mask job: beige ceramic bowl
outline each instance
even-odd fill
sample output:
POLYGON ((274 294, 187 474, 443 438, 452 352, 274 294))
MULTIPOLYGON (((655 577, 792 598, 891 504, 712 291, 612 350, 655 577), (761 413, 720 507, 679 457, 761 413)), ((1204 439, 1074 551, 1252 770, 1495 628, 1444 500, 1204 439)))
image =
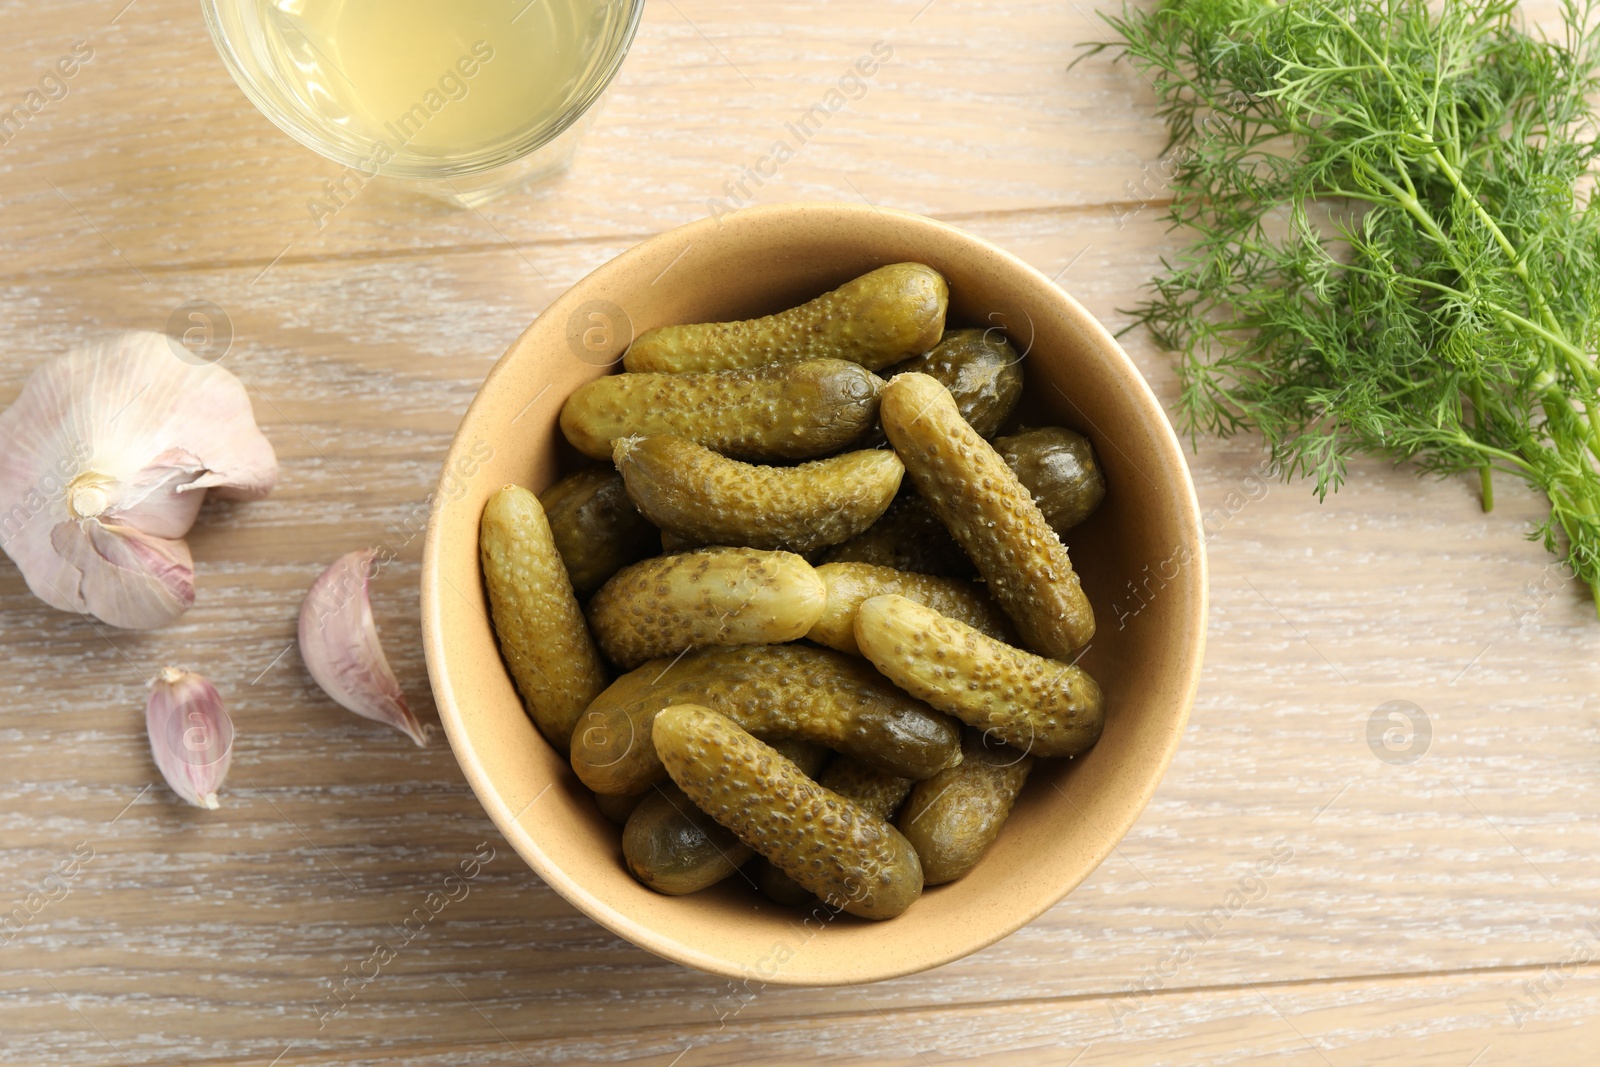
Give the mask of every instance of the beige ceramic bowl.
POLYGON ((1104 859, 1146 806, 1176 749, 1195 689, 1204 643, 1206 580, 1197 504, 1180 448, 1152 391, 1107 331, 1049 280, 1019 259, 965 232, 926 218, 862 206, 796 204, 743 210, 718 221, 702 220, 650 239, 586 276, 540 315, 496 365, 465 416, 448 457, 428 529, 422 581, 423 632, 434 693, 449 740, 473 788, 502 834, 536 872, 583 912, 635 944, 686 965, 754 983, 836 984, 868 982, 917 972, 960 958, 1012 933, 1057 903, 1104 859), (634 881, 622 864, 618 830, 600 816, 563 757, 542 740, 527 719, 502 664, 486 614, 477 554, 478 515, 490 492, 507 482, 544 490, 571 457, 556 423, 561 403, 577 386, 612 369, 633 332, 662 325, 755 316, 789 307, 880 265, 909 259, 930 263, 949 280, 951 324, 1002 325, 1027 356, 1028 395, 1036 413, 1091 437, 1110 485, 1103 507, 1070 537, 1070 552, 1097 613, 1100 632, 1081 661, 1105 688, 1108 713, 1103 739, 1082 759, 1039 762, 1001 837, 967 878, 927 892, 906 914, 886 922, 814 917, 765 901, 738 877, 692 897, 662 897, 634 881))

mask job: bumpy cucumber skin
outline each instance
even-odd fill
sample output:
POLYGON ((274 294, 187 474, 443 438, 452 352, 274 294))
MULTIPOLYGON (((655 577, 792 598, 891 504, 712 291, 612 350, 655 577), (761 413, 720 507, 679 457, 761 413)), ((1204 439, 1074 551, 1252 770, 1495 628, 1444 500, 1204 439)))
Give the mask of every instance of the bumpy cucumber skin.
POLYGON ((903 913, 922 893, 923 876, 915 849, 891 824, 816 783, 786 759, 728 719, 700 705, 678 705, 660 712, 653 724, 652 741, 671 778, 694 803, 803 887, 832 905, 865 919, 888 919, 903 913))
POLYGON ((748 460, 802 460, 830 454, 863 437, 875 427, 882 380, 857 364, 834 358, 743 370, 681 374, 628 373, 601 377, 579 388, 565 401, 560 418, 561 429, 576 449, 594 458, 610 459, 616 438, 676 433, 722 454, 748 460))
POLYGON ((947 577, 970 578, 977 574, 976 567, 914 487, 904 482, 885 514, 865 531, 826 550, 821 557, 822 562, 857 562, 889 567, 899 570, 947 577))
POLYGON ((551 527, 553 539, 568 572, 575 592, 581 597, 589 595, 620 569, 655 553, 659 540, 660 532, 641 515, 628 498, 621 476, 612 469, 584 469, 566 477, 538 495, 551 527))
POLYGON ((856 613, 861 604, 875 595, 899 594, 947 616, 962 621, 999 640, 1012 640, 1013 632, 1008 620, 980 585, 962 579, 937 577, 863 563, 828 563, 815 568, 826 589, 826 600, 820 616, 806 636, 809 640, 852 655, 859 654, 854 632, 856 613))
MULTIPOLYGON (((1083 520, 1099 506, 1107 487, 1090 442, 1078 434, 1060 427, 1046 427, 993 439, 992 445, 1030 493, 1051 527, 1060 535, 1083 520)), ((978 573, 973 563, 914 487, 906 482, 882 517, 864 532, 823 552, 821 562, 860 562, 946 577, 970 577, 978 573)))
POLYGON ((969 729, 963 733, 963 763, 916 785, 896 824, 917 851, 927 886, 949 883, 968 873, 998 836, 1035 762, 1030 755, 997 743, 986 743, 983 733, 969 729))
POLYGON ((930 352, 895 365, 883 371, 883 377, 890 378, 901 373, 924 373, 934 378, 949 389, 963 418, 984 438, 992 437, 1015 408, 1022 394, 1024 379, 1021 356, 998 330, 959 329, 946 331, 938 345, 930 352))
POLYGON ((793 553, 741 548, 714 547, 644 560, 621 570, 594 595, 588 609, 590 628, 607 658, 627 670, 655 658, 705 646, 781 643, 804 637, 820 616, 827 595, 821 580, 808 562, 793 553))
POLYGON ((856 612, 856 638, 862 654, 900 688, 997 739, 1035 756, 1070 757, 1084 752, 1098 740, 1104 724, 1103 696, 1097 682, 1079 667, 1034 655, 989 637, 971 627, 900 596, 888 595, 866 600, 856 612))
MULTIPOLYGON (((890 775, 858 760, 842 756, 831 763, 817 779, 820 785, 859 805, 870 814, 892 822, 895 812, 910 794, 915 784, 911 780, 890 775)), ((764 859, 757 859, 751 872, 759 890, 773 901, 791 906, 799 906, 812 899, 812 895, 782 871, 764 859)), ((940 772, 935 778, 942 778, 948 772, 940 772)))
POLYGON ((740 545, 805 553, 844 541, 869 528, 891 504, 905 471, 898 457, 890 451, 863 450, 789 467, 756 466, 729 459, 682 437, 664 435, 617 440, 613 456, 636 508, 660 528, 703 544, 740 545))
POLYGON ((594 698, 607 686, 607 671, 588 629, 541 504, 530 490, 512 484, 495 491, 486 503, 480 524, 480 556, 493 624, 505 662, 528 713, 539 731, 560 750, 567 751, 574 726, 594 698))
POLYGON ((858 804, 878 817, 888 820, 905 800, 916 783, 908 779, 889 774, 857 758, 841 757, 832 762, 818 779, 819 783, 858 804))
POLYGON ((874 371, 935 347, 943 331, 949 291, 944 278, 934 269, 918 263, 899 263, 878 268, 802 305, 769 316, 741 321, 664 327, 648 331, 634 340, 623 359, 629 372, 656 371, 674 373, 755 367, 769 364, 821 358, 845 359, 874 371))
POLYGON ((1081 435, 1061 427, 1045 427, 995 439, 993 446, 1030 492, 1047 521, 1058 534, 1063 534, 1093 513, 1105 496, 1106 483, 1090 442, 1081 435))
POLYGON ((675 659, 654 660, 619 678, 590 704, 573 734, 570 755, 575 773, 592 791, 619 794, 639 793, 666 775, 649 742, 650 722, 663 707, 690 701, 713 707, 763 737, 792 737, 822 744, 897 776, 915 779, 927 778, 960 758, 960 724, 905 694, 860 658, 806 645, 771 645, 705 649, 675 659))
MULTIPOLYGON (((676 785, 664 781, 647 792, 627 820, 622 837, 624 862, 640 882, 668 896, 697 892, 726 878, 752 857, 752 850, 690 801, 676 785)), ((824 747, 791 741, 773 742, 774 750, 793 763, 801 773, 815 776, 830 755, 824 747)))
POLYGON ((1015 623, 1025 643, 1044 655, 1063 659, 1094 637, 1094 616, 1065 548, 1026 489, 996 451, 962 419, 948 390, 925 374, 901 374, 885 387, 881 404, 883 427, 916 487, 984 576, 992 594, 1015 623))

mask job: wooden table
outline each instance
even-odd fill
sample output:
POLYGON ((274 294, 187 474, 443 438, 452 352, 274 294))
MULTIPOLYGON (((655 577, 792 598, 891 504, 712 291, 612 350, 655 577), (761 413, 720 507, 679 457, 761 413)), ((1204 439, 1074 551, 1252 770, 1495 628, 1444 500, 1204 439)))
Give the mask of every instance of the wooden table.
MULTIPOLYGON (((452 430, 489 366, 525 324, 572 281, 649 234, 706 214, 780 133, 881 40, 894 57, 753 199, 862 199, 944 218, 1019 253, 1115 326, 1174 239, 1159 226, 1161 131, 1138 74, 1100 58, 1066 70, 1076 43, 1100 36, 1088 4, 983 0, 657 1, 571 176, 549 188, 462 213, 375 184, 319 230, 306 204, 339 169, 291 142, 251 109, 214 55, 193 0, 9 0, 0 19, 7 107, 80 39, 94 57, 0 152, 6 349, 0 360, 0 403, 8 403, 39 361, 122 327, 161 329, 175 306, 201 298, 225 309, 236 337, 224 363, 246 382, 282 464, 281 488, 260 504, 208 503, 193 535, 199 602, 178 624, 154 633, 116 632, 40 606, 9 565, 0 574, 4 709, 0 711, 0 910, 22 904, 75 849, 93 856, 0 950, 0 1060, 21 1064, 526 1064, 583 1060, 703 1067, 736 1063, 920 1063, 1434 1065, 1589 1064, 1600 1036, 1600 662, 1594 606, 1524 534, 1542 511, 1535 497, 1503 481, 1496 513, 1481 515, 1471 480, 1426 481, 1376 462, 1356 465, 1349 486, 1319 506, 1304 484, 1256 483, 1259 441, 1202 439, 1191 461, 1210 532, 1213 606, 1206 671, 1185 743, 1149 810, 1104 865, 1056 909, 995 947, 933 972, 868 988, 763 990, 746 1004, 723 981, 669 964, 611 936, 542 885, 497 836, 440 739, 427 749, 336 708, 315 689, 291 646, 300 595, 324 565, 350 548, 384 544, 400 554, 374 595, 390 658, 424 720, 433 721, 416 620, 421 517, 452 430), (157 779, 140 717, 147 680, 166 662, 202 669, 224 692, 240 733, 220 812, 183 807, 157 779), (450 905, 335 1018, 319 1023, 330 988, 482 842, 495 852, 466 899, 450 905), (1391 700, 1416 704, 1428 728, 1379 759, 1367 733, 1391 700)), ((1169 359, 1137 332, 1127 347, 1165 400, 1176 393, 1169 359)))

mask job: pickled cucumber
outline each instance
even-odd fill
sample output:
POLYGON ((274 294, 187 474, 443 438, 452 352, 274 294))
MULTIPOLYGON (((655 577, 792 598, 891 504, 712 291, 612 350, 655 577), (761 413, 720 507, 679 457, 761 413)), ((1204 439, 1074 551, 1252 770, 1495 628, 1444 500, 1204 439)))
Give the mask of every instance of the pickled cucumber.
POLYGON ((699 891, 729 876, 754 853, 733 834, 695 806, 681 790, 669 782, 655 785, 639 803, 625 825, 622 838, 623 858, 630 872, 645 885, 667 895, 683 895, 699 891))
POLYGON ((912 780, 892 775, 859 759, 851 757, 840 757, 832 762, 818 779, 819 783, 859 805, 880 818, 889 819, 906 799, 915 784, 912 780))
POLYGON ((604 376, 581 387, 568 398, 559 416, 562 430, 573 447, 594 458, 611 459, 613 441, 622 437, 673 433, 699 443, 719 453, 748 460, 799 460, 825 455, 849 445, 875 427, 881 379, 854 363, 833 358, 742 370, 681 374, 624 374, 604 376))
MULTIPOLYGON (((817 779, 818 784, 855 803, 874 816, 890 822, 915 785, 911 780, 887 774, 860 761, 847 757, 841 757, 831 763, 817 779)), ((774 902, 797 906, 811 899, 811 894, 786 874, 764 859, 757 859, 752 867, 751 874, 759 890, 774 902)), ((942 778, 947 772, 940 772, 934 779, 942 778)))
POLYGON ((593 596, 588 611, 591 630, 608 659, 627 670, 654 658, 704 646, 782 643, 803 637, 820 617, 827 593, 811 565, 796 554, 755 549, 714 547, 644 560, 620 571, 593 596))
POLYGON ((821 557, 822 562, 857 562, 889 567, 899 570, 947 577, 970 578, 977 574, 975 566, 912 485, 904 482, 888 510, 867 530, 826 550, 821 557))
POLYGON ((883 377, 890 378, 899 373, 924 373, 936 379, 950 390, 964 419, 984 438, 992 437, 1012 412, 1021 396, 1024 382, 1022 358, 1000 331, 992 329, 961 329, 946 331, 938 345, 928 353, 897 364, 883 371, 883 377))
POLYGON ((700 705, 676 705, 655 716, 651 740, 671 778, 695 804, 803 887, 832 905, 866 919, 887 919, 903 913, 921 894, 923 877, 915 849, 892 825, 810 779, 788 760, 725 717, 700 705))
POLYGON ((994 440, 995 449, 1031 494, 1046 520, 1059 535, 1085 519, 1099 506, 1106 492, 1106 483, 1090 442, 1083 436, 1065 428, 1049 427, 1023 432, 994 440))
POLYGON ((690 538, 684 537, 669 530, 662 530, 659 537, 662 554, 676 554, 689 551, 705 546, 700 542, 690 538))
POLYGON ((581 597, 590 594, 621 568, 655 553, 660 533, 639 513, 628 498, 621 476, 612 469, 590 468, 565 477, 538 495, 551 527, 553 539, 569 574, 575 592, 581 597))
POLYGON ((480 556, 493 626, 510 675, 536 728, 559 750, 567 750, 575 723, 608 683, 604 665, 589 632, 542 506, 531 490, 508 484, 491 495, 484 508, 480 529, 480 556))
POLYGON ((646 794, 635 794, 625 795, 593 793, 592 796, 596 807, 607 820, 619 826, 624 826, 646 794))
POLYGON ((874 370, 927 351, 937 345, 944 326, 949 291, 944 278, 934 269, 918 263, 900 263, 878 268, 804 304, 773 315, 742 321, 664 327, 648 331, 633 341, 623 360, 629 372, 651 371, 678 372, 724 370, 819 358, 842 358, 874 370))
POLYGON ((1049 657, 1065 658, 1092 638, 1095 627, 1093 614, 1066 550, 1029 493, 997 452, 962 419, 949 390, 927 375, 911 373, 897 376, 884 389, 881 404, 882 425, 921 495, 978 567, 996 600, 1006 611, 1029 646, 1049 657))
POLYGON ((636 507, 658 527, 705 544, 740 545, 805 553, 846 540, 873 525, 893 500, 905 468, 891 451, 857 451, 792 467, 756 466, 729 459, 682 437, 664 435, 618 439, 613 458, 636 507))
POLYGON ((963 763, 916 785, 896 825, 917 851, 927 885, 937 885, 956 880, 968 872, 997 837, 1025 783, 1034 761, 1026 753, 986 739, 980 731, 969 729, 963 732, 963 763))
POLYGON ((973 628, 901 596, 887 595, 871 598, 859 607, 856 618, 856 638, 862 654, 901 689, 1001 741, 1038 756, 1071 757, 1089 749, 1101 735, 1104 720, 1102 691, 1092 677, 1077 666, 1038 656, 993 639, 973 628))
POLYGON ((825 585, 826 599, 820 616, 806 636, 810 640, 846 653, 859 654, 854 633, 856 611, 864 601, 874 596, 892 593, 904 596, 949 617, 962 621, 999 640, 1012 640, 1013 634, 1009 622, 981 585, 960 579, 931 576, 863 563, 831 563, 816 567, 816 573, 825 585))
POLYGON ((762 895, 776 903, 791 907, 803 907, 816 899, 811 892, 802 887, 786 874, 763 858, 755 857, 747 866, 747 872, 762 895))
MULTIPOLYGON (((699 891, 731 875, 753 855, 752 850, 692 803, 672 782, 662 782, 646 793, 626 823, 622 838, 624 860, 630 871, 644 884, 666 895, 681 895, 699 891)), ((815 776, 830 755, 825 747, 792 741, 776 741, 771 747, 805 774, 815 776)))
POLYGON ((572 766, 583 783, 596 792, 623 794, 638 793, 665 776, 649 740, 650 721, 664 707, 689 700, 710 706, 763 737, 794 737, 822 744, 897 776, 915 779, 928 777, 959 759, 959 724, 898 689, 862 659, 807 645, 757 645, 700 650, 675 659, 657 659, 619 678, 591 703, 574 733, 570 750, 572 766))

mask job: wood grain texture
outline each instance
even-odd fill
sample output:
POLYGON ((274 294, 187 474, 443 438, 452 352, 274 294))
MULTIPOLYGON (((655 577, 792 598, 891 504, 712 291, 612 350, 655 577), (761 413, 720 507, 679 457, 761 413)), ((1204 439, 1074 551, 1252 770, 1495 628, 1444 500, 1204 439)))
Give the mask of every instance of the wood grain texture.
MULTIPOLYGON (((496 835, 439 739, 428 750, 340 710, 319 694, 290 647, 300 595, 322 566, 349 548, 385 544, 399 557, 376 581, 375 609, 391 660, 425 722, 433 722, 416 620, 422 521, 445 447, 479 380, 524 325, 567 285, 648 233, 693 217, 875 40, 892 41, 897 57, 758 197, 863 199, 936 214, 1012 250, 1057 280, 1113 328, 1173 240, 1156 221, 1161 192, 1144 181, 1162 141, 1138 76, 1103 59, 1065 68, 1090 26, 1072 4, 936 1, 765 5, 686 0, 649 4, 638 44, 571 176, 552 188, 462 214, 374 185, 319 233, 303 203, 334 170, 259 119, 225 76, 190 2, 141 0, 133 6, 0 4, 0 100, 16 99, 75 38, 93 39, 97 58, 1 152, 3 404, 42 359, 120 327, 160 328, 176 304, 203 297, 228 310, 236 336, 224 364, 243 378, 283 465, 281 489, 262 503, 207 505, 193 536, 200 598, 177 626, 131 635, 41 607, 9 565, 1 570, 0 911, 19 905, 81 841, 94 858, 0 949, 0 1061, 11 1063, 548 1063, 927 1063, 976 1058, 1001 1063, 1575 1064, 1589 1062, 1600 1009, 1599 629, 1589 602, 1524 535, 1541 510, 1533 495, 1502 482, 1495 514, 1480 514, 1473 485, 1366 462, 1322 505, 1301 485, 1260 480, 1258 441, 1202 439, 1191 462, 1210 536, 1213 602, 1206 672, 1184 746, 1149 810, 1104 866, 1055 910, 992 949, 934 972, 857 990, 746 989, 662 962, 593 925, 535 879, 496 835), (221 812, 188 810, 158 783, 140 718, 148 678, 169 661, 200 669, 219 684, 240 732, 221 812), (1379 760, 1367 744, 1368 718, 1390 700, 1414 701, 1432 730, 1425 756, 1405 766, 1379 760), (480 842, 496 850, 464 898, 412 932, 400 924, 480 842), (334 1016, 327 984, 400 941, 396 957, 334 1016)), ((1134 332, 1127 348, 1169 405, 1176 389, 1167 357, 1134 332)), ((1138 595, 1101 612, 1136 626, 1138 595)))

